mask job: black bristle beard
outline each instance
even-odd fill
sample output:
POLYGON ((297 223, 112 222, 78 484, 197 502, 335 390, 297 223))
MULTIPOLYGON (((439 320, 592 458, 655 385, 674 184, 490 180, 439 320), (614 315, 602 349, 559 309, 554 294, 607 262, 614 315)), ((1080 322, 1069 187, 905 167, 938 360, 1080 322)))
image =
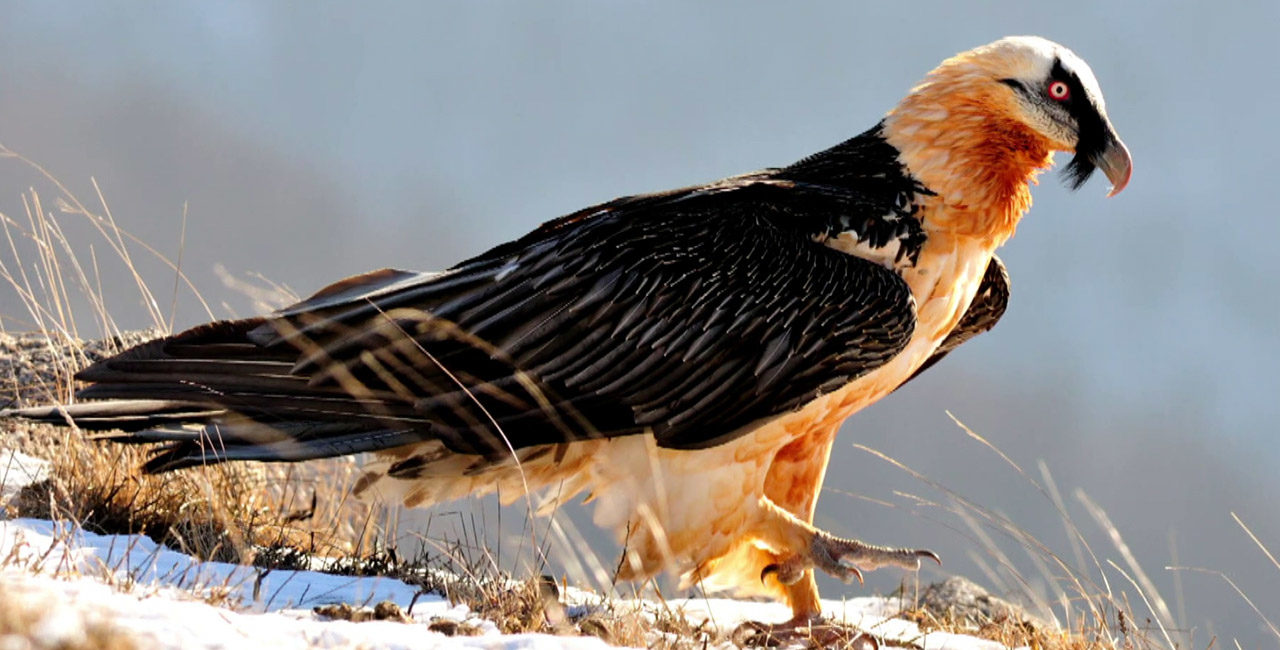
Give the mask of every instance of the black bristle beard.
POLYGON ((1077 190, 1089 179, 1096 169, 1096 164, 1091 160, 1092 156, 1087 152, 1079 151, 1061 171, 1065 183, 1073 190, 1077 190))

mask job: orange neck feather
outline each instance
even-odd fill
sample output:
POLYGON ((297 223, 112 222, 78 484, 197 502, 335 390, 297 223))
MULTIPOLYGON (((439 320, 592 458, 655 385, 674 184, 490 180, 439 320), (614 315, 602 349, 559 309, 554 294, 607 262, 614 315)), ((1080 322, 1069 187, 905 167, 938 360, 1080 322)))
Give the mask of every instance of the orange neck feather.
POLYGON ((954 58, 935 70, 886 116, 885 133, 888 142, 900 151, 900 159, 919 181, 938 195, 925 202, 925 230, 944 230, 959 235, 989 239, 996 247, 1013 235, 1019 220, 1031 205, 1030 185, 1038 173, 1052 164, 1052 144, 1018 119, 1018 108, 1010 93, 978 65, 954 58))

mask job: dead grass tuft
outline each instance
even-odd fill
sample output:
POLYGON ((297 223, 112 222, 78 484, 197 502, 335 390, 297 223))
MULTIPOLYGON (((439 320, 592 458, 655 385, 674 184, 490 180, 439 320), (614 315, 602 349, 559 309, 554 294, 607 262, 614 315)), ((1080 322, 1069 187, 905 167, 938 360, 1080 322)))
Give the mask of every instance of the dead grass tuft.
POLYGON ((612 645, 648 648, 652 650, 703 650, 710 644, 721 645, 729 641, 728 631, 718 631, 708 619, 693 624, 680 612, 662 602, 647 606, 637 601, 617 601, 607 598, 589 606, 573 606, 565 604, 562 593, 563 586, 549 575, 516 581, 509 576, 496 575, 482 579, 463 578, 454 573, 436 571, 431 590, 444 595, 453 603, 464 603, 480 618, 494 622, 500 631, 507 634, 540 633, 568 636, 594 636, 612 645))
POLYGON ((1041 650, 1098 650, 1114 648, 1113 644, 1095 638, 1091 640, 1076 632, 1070 632, 1050 627, 1038 626, 1026 620, 1010 616, 990 617, 959 614, 954 610, 940 612, 922 607, 903 611, 900 616, 917 624, 924 634, 936 631, 968 635, 996 642, 1006 647, 1015 648, 1026 647, 1041 650))
MULTIPOLYGON (((0 423, 0 446, 51 461, 50 480, 30 487, 9 505, 9 515, 71 520, 99 533, 139 533, 204 559, 250 562, 258 546, 292 546, 323 557, 361 555, 382 533, 381 512, 347 497, 358 471, 352 458, 290 466, 228 465, 146 477, 137 473, 145 452, 135 447, 95 444, 78 431, 7 420, 0 423)), ((12 161, 35 175, 43 190, 55 198, 48 202, 34 186, 23 194, 23 218, 0 214, 0 287, 15 293, 27 314, 0 313, 0 407, 71 402, 75 387, 74 372, 89 363, 170 331, 180 287, 209 309, 177 264, 117 225, 96 182, 96 208, 89 207, 45 169, 0 145, 0 160, 12 161), (132 283, 154 326, 145 332, 121 331, 108 311, 101 289, 104 277, 122 276, 132 283), (140 272, 133 248, 145 249, 146 257, 168 267, 174 273, 172 303, 165 309, 140 272), (73 241, 61 218, 88 225, 94 241, 73 241), (12 336, 4 330, 15 323, 31 331, 12 336), (99 339, 86 341, 80 336, 87 330, 97 331, 99 339), (94 251, 100 247, 111 252, 101 259, 94 251)))
POLYGON ((938 631, 971 635, 1001 643, 1009 647, 1025 646, 1058 650, 1083 650, 1097 647, 1078 635, 1065 633, 1052 623, 1031 614, 1021 607, 991 594, 970 580, 956 576, 924 588, 916 600, 916 606, 903 611, 900 616, 917 624, 923 633, 938 631))
MULTIPOLYGON (((204 559, 251 563, 257 548, 289 546, 315 556, 348 556, 371 546, 380 531, 373 506, 346 497, 359 472, 351 458, 300 466, 249 464, 218 465, 163 475, 143 475, 138 472, 147 452, 136 446, 97 444, 75 429, 9 421, 3 424, 0 445, 51 461, 50 479, 26 488, 8 507, 12 516, 75 521, 89 531, 107 534, 144 534, 159 542, 204 559)), ((42 349, 56 360, 41 367, 75 369, 70 359, 85 358, 84 347, 69 341, 60 346, 50 343, 42 349)), ((26 364, 9 360, 10 368, 26 364)), ((8 399, 17 401, 21 396, 10 393, 8 399)), ((62 385, 56 380, 45 385, 62 385)))

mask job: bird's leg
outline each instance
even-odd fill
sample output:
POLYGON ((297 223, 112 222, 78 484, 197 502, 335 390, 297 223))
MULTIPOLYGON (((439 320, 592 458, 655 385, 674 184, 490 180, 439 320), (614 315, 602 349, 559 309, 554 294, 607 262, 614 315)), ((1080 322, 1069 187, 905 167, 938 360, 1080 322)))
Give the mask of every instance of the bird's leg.
POLYGON ((764 521, 760 531, 762 541, 779 552, 779 561, 764 567, 761 576, 762 580, 772 575, 784 585, 791 585, 801 580, 813 568, 817 568, 847 583, 855 579, 862 583, 862 572, 893 565, 908 570, 919 570, 921 558, 927 558, 941 564, 939 557, 932 550, 897 548, 868 544, 855 539, 841 538, 816 528, 762 497, 760 504, 764 521))
POLYGON ((761 541, 777 551, 776 560, 762 568, 761 581, 777 580, 794 617, 782 624, 745 623, 734 632, 734 638, 741 645, 786 645, 802 643, 815 647, 839 647, 874 650, 880 646, 875 638, 852 627, 823 618, 813 568, 818 568, 848 583, 856 577, 861 583, 863 572, 886 566, 895 566, 911 570, 919 569, 921 557, 940 562, 937 555, 929 550, 892 548, 867 544, 858 540, 841 538, 816 528, 763 497, 759 502, 764 520, 760 532, 761 541))

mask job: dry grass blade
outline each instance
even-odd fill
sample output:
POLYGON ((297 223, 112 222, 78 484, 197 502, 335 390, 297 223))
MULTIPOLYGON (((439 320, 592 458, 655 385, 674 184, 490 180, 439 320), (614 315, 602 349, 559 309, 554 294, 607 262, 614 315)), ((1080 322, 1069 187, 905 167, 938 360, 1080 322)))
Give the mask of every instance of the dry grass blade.
POLYGON ((1076 496, 1099 525, 1109 536, 1113 544, 1137 578, 1136 586, 1141 585, 1139 592, 1145 601, 1149 598, 1153 615, 1162 632, 1175 626, 1171 612, 1163 599, 1159 595, 1154 584, 1141 567, 1116 526, 1111 521, 1102 508, 1085 494, 1083 490, 1077 490, 1076 496))
POLYGON ((1075 566, 1082 567, 1086 566, 1084 558, 1084 551, 1088 550, 1093 564, 1096 568, 1107 594, 1111 593, 1107 578, 1098 559, 1082 540, 1082 535, 1068 512, 1060 491, 1046 463, 1041 459, 1037 464, 1044 482, 1045 487, 1055 509, 1059 513, 1062 520, 1068 541, 1071 546, 1073 555, 1075 559, 1075 566))
POLYGON ((1277 569, 1280 569, 1280 563, 1270 551, 1259 539, 1253 532, 1240 518, 1236 513, 1232 512, 1230 514, 1233 519, 1245 532, 1249 537, 1267 557, 1277 569))
POLYGON ((1154 606, 1147 594, 1147 590, 1142 587, 1127 573, 1113 561, 1108 560, 1108 564, 1122 575, 1135 589, 1154 618, 1158 628, 1164 637, 1170 649, 1177 647, 1170 636, 1167 628, 1162 619, 1168 616, 1167 608, 1162 607, 1164 602, 1157 600, 1154 606))
POLYGON ((1110 590, 1105 573, 1102 569, 1099 559, 1087 543, 1083 534, 1076 525, 1059 496, 1055 496, 1057 489, 1048 473, 1047 468, 1042 466, 1041 471, 1051 489, 1047 489, 1033 479, 1005 453, 985 438, 979 435, 948 411, 947 415, 966 435, 982 444, 986 448, 996 454, 1025 480, 1052 503, 1068 533, 1068 538, 1077 557, 1078 566, 1084 567, 1084 563, 1080 559, 1080 549, 1082 548, 1089 553, 1092 563, 1096 568, 1107 594, 1110 595, 1110 590))
POLYGON ((179 239, 178 253, 175 262, 175 274, 168 318, 166 322, 165 329, 169 331, 173 331, 176 316, 179 294, 181 285, 183 253, 185 249, 188 213, 188 205, 184 202, 182 211, 181 228, 179 239))
POLYGON ((1273 636, 1280 640, 1280 629, 1270 620, 1235 582, 1222 571, 1208 569, 1196 567, 1176 566, 1170 566, 1166 569, 1174 571, 1187 571, 1207 574, 1219 577, 1231 587, 1249 606, 1269 629, 1273 636))
MULTIPOLYGON (((1080 578, 1071 570, 1069 565, 1038 539, 1003 515, 981 506, 899 461, 877 450, 855 443, 854 447, 871 454, 897 467, 914 478, 947 495, 960 508, 954 512, 966 519, 974 515, 997 531, 1042 554, 1062 570, 1080 594, 1093 593, 1080 578)), ((1030 584, 1024 579, 1009 565, 1010 572, 1025 587, 1030 584)), ((1007 562, 1007 558, 1001 550, 994 553, 1003 562, 1007 562)), ((1099 609, 1092 612, 1096 618, 1102 619, 1103 615, 1099 609)), ((1023 594, 1030 598, 1034 598, 1034 594, 1028 590, 1023 594)), ((990 544, 983 546, 989 551, 993 550, 990 544)))
MULTIPOLYGON (((351 459, 317 463, 299 469, 285 466, 212 468, 165 476, 137 476, 134 468, 141 462, 140 451, 89 443, 77 432, 7 423, 0 433, 3 446, 54 461, 50 480, 32 488, 14 505, 15 513, 67 518, 103 532, 141 532, 202 557, 249 560, 255 545, 293 544, 323 554, 351 553, 383 533, 370 525, 372 506, 346 499, 346 493, 357 472, 351 459), (293 505, 322 490, 343 494, 341 498, 323 499, 308 520, 290 519, 297 510, 293 505)), ((208 307, 177 264, 118 226, 97 183, 93 184, 103 215, 92 212, 46 169, 0 145, 0 157, 19 161, 53 186, 64 213, 84 217, 104 240, 135 285, 158 331, 122 334, 116 327, 102 298, 99 260, 91 244, 92 265, 82 265, 76 250, 84 245, 71 242, 56 216, 45 208, 38 191, 32 187, 23 196, 27 217, 25 225, 1 214, 0 221, 7 243, 7 256, 0 256, 0 277, 19 297, 37 333, 15 337, 0 334, 0 375, 4 382, 0 405, 65 403, 72 399, 73 373, 85 364, 167 331, 173 315, 163 316, 130 252, 130 243, 140 246, 174 271, 174 300, 184 284, 208 311, 208 307), (83 296, 105 342, 81 342, 72 295, 83 296)))
POLYGON ((163 327, 165 322, 152 293, 145 280, 138 271, 128 247, 128 242, 141 247, 157 260, 172 270, 200 303, 210 319, 214 318, 212 311, 181 268, 158 250, 127 231, 119 227, 111 213, 104 195, 96 180, 91 180, 103 214, 99 215, 90 209, 54 175, 41 165, 15 152, 0 144, 0 158, 14 159, 35 172, 57 190, 58 204, 63 212, 77 215, 86 219, 105 240, 128 270, 152 317, 152 321, 156 327, 163 327))
POLYGON ((1077 561, 1075 566, 1065 561, 1044 543, 1003 515, 990 511, 882 452, 860 445, 854 446, 881 459, 949 497, 952 513, 965 523, 977 546, 985 551, 985 557, 974 554, 973 559, 997 585, 1007 577, 1016 582, 1023 598, 1049 607, 1031 587, 1032 579, 1022 575, 988 530, 993 530, 1017 543, 1025 552, 1040 573, 1040 582, 1056 591, 1057 607, 1068 622, 1069 635, 1058 639, 1038 638, 1031 643, 1040 647, 1180 647, 1172 639, 1173 616, 1115 528, 1096 504, 1085 502, 1098 524, 1138 577, 1133 578, 1112 561, 1106 561, 1105 568, 1119 572, 1139 594, 1150 610, 1160 632, 1158 641, 1133 625, 1135 620, 1126 594, 1113 592, 1104 566, 1080 529, 1074 524, 1046 467, 1041 465, 1043 484, 1031 478, 1014 460, 952 416, 967 436, 983 445, 1049 501, 1060 516, 1077 561), (1081 572, 1096 572, 1100 583, 1096 584, 1081 572), (995 566, 990 566, 988 560, 993 558, 995 566))

